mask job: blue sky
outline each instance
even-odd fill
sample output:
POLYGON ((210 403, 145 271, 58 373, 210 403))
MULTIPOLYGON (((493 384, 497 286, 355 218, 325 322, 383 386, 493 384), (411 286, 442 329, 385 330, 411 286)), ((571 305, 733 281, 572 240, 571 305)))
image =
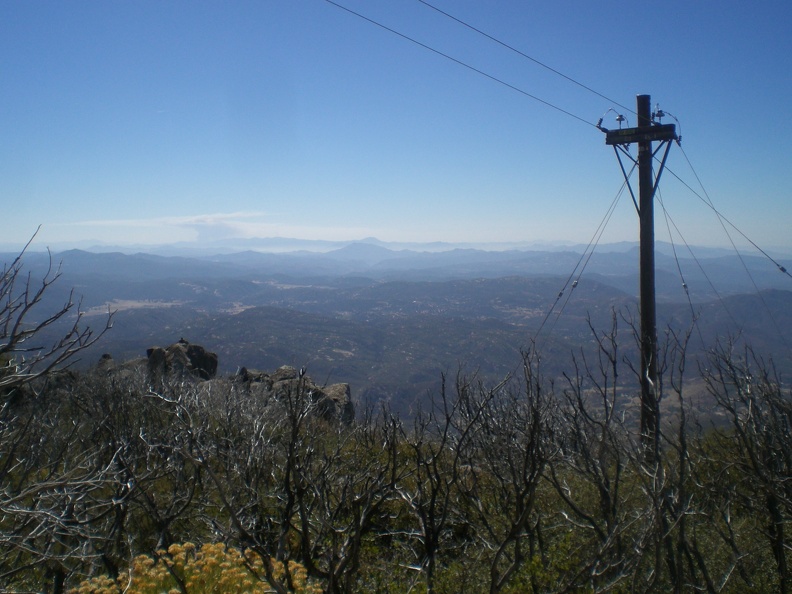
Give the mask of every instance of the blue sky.
MULTIPOLYGON (((0 222, 0 244, 24 242, 42 224, 36 245, 66 246, 72 243, 147 244, 257 236, 349 240, 373 236, 388 241, 511 242, 552 241, 589 242, 623 182, 615 156, 593 124, 611 107, 636 120, 618 104, 634 109, 636 94, 645 93, 681 122, 682 144, 693 170, 678 147, 672 147, 669 168, 700 193, 695 170, 716 207, 752 239, 765 248, 792 248, 792 158, 789 106, 792 95, 792 5, 787 2, 675 1, 660 3, 579 0, 554 2, 435 0, 431 3, 610 98, 600 97, 474 33, 415 0, 338 0, 345 6, 572 113, 568 116, 320 0, 263 0, 252 2, 69 2, 11 1, 0 3, 0 191, 6 206, 0 222)), ((730 243, 713 212, 671 175, 664 174, 660 199, 687 242, 704 246, 730 243)), ((629 195, 623 195, 602 241, 637 240, 637 219, 629 195)), ((657 238, 668 239, 662 208, 657 208, 657 238)), ((616 127, 611 111, 603 125, 616 127)))

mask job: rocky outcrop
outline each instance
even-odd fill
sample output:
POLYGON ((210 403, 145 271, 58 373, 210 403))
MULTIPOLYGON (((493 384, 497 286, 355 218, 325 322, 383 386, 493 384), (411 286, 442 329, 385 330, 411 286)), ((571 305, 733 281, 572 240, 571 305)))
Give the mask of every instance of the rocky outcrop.
POLYGON ((280 414, 291 403, 298 402, 300 409, 332 423, 351 424, 356 417, 349 384, 343 383, 321 386, 315 383, 305 370, 283 365, 271 373, 243 368, 231 377, 215 378, 219 360, 216 354, 183 339, 166 348, 154 347, 147 349, 147 357, 118 362, 109 354, 103 354, 89 373, 81 373, 67 369, 49 373, 35 382, 17 391, 14 406, 25 404, 29 390, 68 393, 84 381, 89 389, 97 389, 98 384, 92 384, 91 376, 104 382, 109 379, 114 386, 127 386, 144 394, 157 393, 161 390, 184 389, 197 398, 219 395, 221 400, 241 391, 257 403, 266 414, 280 414))
POLYGON ((317 415, 329 421, 337 420, 345 424, 351 423, 354 419, 355 413, 349 384, 343 383, 334 384, 327 386, 319 386, 306 374, 304 369, 298 370, 291 366, 282 366, 271 374, 245 368, 241 368, 236 377, 251 390, 260 390, 276 400, 281 401, 292 396, 308 396, 317 415))
POLYGON ((97 371, 109 373, 116 369, 116 364, 114 360, 110 354, 105 353, 101 357, 96 367, 97 371))
MULTIPOLYGON (((327 386, 319 386, 306 374, 306 370, 288 366, 283 366, 271 373, 253 370, 242 367, 231 380, 237 386, 250 391, 263 401, 282 401, 286 398, 298 395, 308 397, 315 414, 327 420, 348 424, 354 421, 355 412, 349 385, 344 382, 327 386)), ((143 361, 149 381, 156 387, 169 378, 187 379, 200 386, 205 381, 207 387, 222 380, 215 380, 218 364, 218 356, 200 346, 181 339, 168 347, 152 347, 147 350, 147 358, 143 361)), ((109 373, 122 369, 125 365, 117 366, 110 355, 103 355, 97 367, 109 373)))
POLYGON ((150 376, 160 378, 168 374, 174 373, 183 376, 192 375, 203 380, 207 380, 215 377, 218 365, 218 358, 216 354, 208 351, 202 346, 191 344, 183 338, 166 348, 154 347, 147 349, 148 369, 150 376))
POLYGON ((338 383, 329 386, 324 389, 324 401, 327 406, 332 405, 332 413, 337 415, 340 420, 346 424, 353 423, 355 416, 355 411, 351 396, 351 391, 349 383, 338 383))

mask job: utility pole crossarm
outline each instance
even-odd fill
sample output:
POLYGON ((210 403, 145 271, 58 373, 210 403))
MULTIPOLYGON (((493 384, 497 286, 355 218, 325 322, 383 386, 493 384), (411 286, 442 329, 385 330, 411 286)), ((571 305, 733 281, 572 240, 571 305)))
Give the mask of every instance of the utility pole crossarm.
POLYGON ((606 145, 616 145, 645 142, 673 140, 677 140, 676 130, 674 124, 663 124, 661 125, 654 125, 644 126, 614 130, 606 130, 606 145))

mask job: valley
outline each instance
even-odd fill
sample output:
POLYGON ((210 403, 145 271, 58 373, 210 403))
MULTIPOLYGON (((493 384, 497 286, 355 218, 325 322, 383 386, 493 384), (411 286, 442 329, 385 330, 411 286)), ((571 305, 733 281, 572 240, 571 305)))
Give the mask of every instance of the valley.
MULTIPOLYGON (((493 383, 520 368, 522 351, 535 348, 542 354, 544 374, 559 378, 572 367, 572 356, 597 352, 591 328, 602 334, 610 331, 615 310, 621 352, 626 359, 635 358, 635 343, 628 321, 636 319, 637 265, 633 251, 602 251, 573 285, 567 276, 581 256, 574 252, 491 252, 472 250, 441 252, 400 252, 365 244, 353 244, 329 253, 306 252, 278 254, 250 252, 194 258, 140 254, 65 252, 52 257, 61 264, 62 276, 47 294, 41 310, 64 303, 73 287, 88 324, 96 325, 108 311, 115 311, 113 329, 78 362, 80 366, 91 366, 106 352, 119 361, 141 357, 149 346, 169 344, 183 337, 219 354, 220 373, 233 374, 238 368, 273 369, 285 364, 307 368, 321 383, 349 382, 358 403, 388 403, 398 412, 407 414, 439 386, 443 373, 452 378, 460 371, 493 383)), ((733 338, 773 360, 782 372, 792 369, 792 354, 785 337, 792 335, 792 296, 790 280, 759 259, 749 259, 751 277, 746 277, 732 257, 719 253, 695 262, 658 257, 658 327, 684 333, 697 320, 687 351, 699 359, 718 340, 733 338), (685 277, 692 299, 686 300, 677 271, 697 267, 699 274, 685 277)), ((33 253, 25 261, 34 275, 48 264, 45 254, 33 253)))

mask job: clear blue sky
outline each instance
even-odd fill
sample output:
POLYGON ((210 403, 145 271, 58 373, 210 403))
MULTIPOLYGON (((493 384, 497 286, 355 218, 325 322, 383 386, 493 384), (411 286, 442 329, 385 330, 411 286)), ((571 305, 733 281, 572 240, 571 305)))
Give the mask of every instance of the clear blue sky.
MULTIPOLYGON (((0 244, 25 241, 41 223, 37 246, 86 241, 138 244, 231 237, 272 236, 344 240, 375 236, 386 241, 589 241, 623 181, 613 152, 593 125, 616 101, 634 110, 636 94, 645 93, 680 120, 684 149, 716 207, 763 247, 792 247, 792 122, 792 4, 781 0, 753 3, 730 0, 647 2, 433 0, 433 4, 609 97, 611 102, 579 87, 442 16, 416 0, 338 0, 342 4, 576 115, 588 124, 557 111, 320 0, 260 0, 249 2, 54 2, 9 0, 0 4, 0 194, 5 204, 0 222, 0 244)), ((689 243, 710 245, 729 243, 717 220, 696 196, 666 173, 661 184, 662 201, 689 243)), ((623 195, 602 241, 637 240, 637 219, 629 195, 623 195)), ((698 184, 680 149, 673 147, 669 167, 697 190, 698 184)), ((659 208, 657 239, 668 236, 659 208)), ((611 112, 603 125, 616 126, 611 112)))

